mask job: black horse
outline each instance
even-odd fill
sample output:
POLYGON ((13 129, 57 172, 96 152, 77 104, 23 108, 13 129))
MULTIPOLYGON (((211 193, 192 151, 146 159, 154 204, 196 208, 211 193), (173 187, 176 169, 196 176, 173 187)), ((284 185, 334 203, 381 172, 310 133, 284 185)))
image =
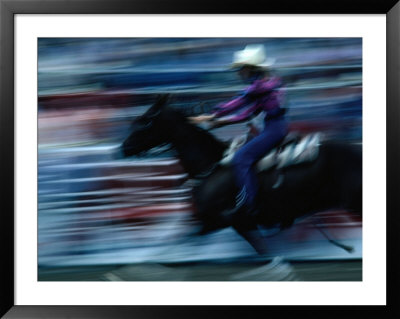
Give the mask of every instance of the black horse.
POLYGON ((120 150, 124 157, 133 156, 167 143, 175 149, 184 169, 191 178, 201 180, 192 192, 195 205, 195 217, 202 223, 202 233, 220 229, 231 226, 251 244, 259 254, 267 253, 265 241, 258 229, 257 225, 268 227, 279 225, 283 228, 291 226, 296 218, 329 209, 338 208, 361 214, 362 208, 362 165, 361 146, 329 142, 323 143, 320 147, 318 158, 312 162, 295 165, 280 170, 270 169, 258 173, 259 183, 259 215, 249 217, 235 211, 235 199, 237 191, 232 170, 229 166, 218 165, 228 145, 220 141, 207 131, 189 122, 183 113, 166 105, 167 96, 162 96, 150 109, 132 123, 132 131, 123 143, 120 150), (278 178, 282 179, 280 186, 275 187, 278 178))

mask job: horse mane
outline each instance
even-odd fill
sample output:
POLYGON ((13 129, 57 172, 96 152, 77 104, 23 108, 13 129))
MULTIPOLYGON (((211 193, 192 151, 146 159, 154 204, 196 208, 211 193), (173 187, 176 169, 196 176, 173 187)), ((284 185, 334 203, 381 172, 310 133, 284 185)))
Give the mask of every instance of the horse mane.
POLYGON ((161 112, 163 121, 167 122, 168 124, 171 136, 171 142, 175 147, 184 167, 189 174, 193 176, 202 173, 206 170, 210 169, 217 162, 221 159, 227 146, 225 143, 219 140, 212 134, 206 130, 196 125, 189 122, 186 115, 183 110, 176 107, 169 106, 165 106, 161 112))
POLYGON ((226 150, 227 144, 216 138, 213 134, 197 125, 196 125, 188 121, 188 115, 181 109, 176 107, 170 106, 166 106, 164 111, 169 114, 169 119, 174 118, 178 121, 187 132, 189 134, 193 134, 192 138, 196 138, 196 142, 202 144, 206 143, 209 148, 216 151, 221 149, 226 150))

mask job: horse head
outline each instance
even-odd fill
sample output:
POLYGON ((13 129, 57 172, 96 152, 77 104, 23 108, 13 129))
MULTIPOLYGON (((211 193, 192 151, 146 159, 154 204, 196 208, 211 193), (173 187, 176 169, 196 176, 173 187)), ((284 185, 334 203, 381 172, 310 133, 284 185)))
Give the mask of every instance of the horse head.
POLYGON ((182 110, 166 106, 168 99, 168 95, 161 95, 155 103, 142 115, 133 121, 130 134, 124 141, 113 158, 118 159, 137 155, 163 144, 169 143, 176 152, 186 172, 191 176, 195 176, 214 166, 222 157, 223 153, 226 148, 225 144, 215 138, 212 134, 189 122, 182 110))
POLYGON ((142 153, 167 142, 165 132, 163 132, 163 125, 159 119, 164 108, 167 103, 169 96, 166 94, 158 97, 157 101, 142 115, 134 120, 131 125, 131 130, 129 136, 124 141, 119 149, 120 157, 125 157, 137 155, 142 153))

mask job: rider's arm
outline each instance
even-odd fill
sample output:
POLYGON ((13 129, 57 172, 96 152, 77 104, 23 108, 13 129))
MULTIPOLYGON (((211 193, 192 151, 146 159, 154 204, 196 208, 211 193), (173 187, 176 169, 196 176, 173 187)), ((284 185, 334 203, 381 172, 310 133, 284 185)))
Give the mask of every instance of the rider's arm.
MULTIPOLYGON (((220 125, 227 124, 242 122, 247 120, 254 115, 258 114, 262 110, 260 109, 271 110, 280 106, 282 92, 276 89, 281 87, 282 84, 280 79, 276 78, 273 78, 268 81, 257 81, 252 84, 244 93, 241 98, 247 102, 241 105, 248 104, 250 105, 239 113, 228 116, 223 117, 220 121, 220 125), (256 101, 258 96, 269 96, 268 100, 264 101, 262 105, 256 101), (249 103, 253 102, 253 104, 249 103)), ((238 107, 233 110, 239 109, 238 107)))
POLYGON ((260 105, 257 103, 253 103, 253 104, 240 113, 229 116, 224 116, 226 117, 221 118, 220 122, 224 124, 230 124, 237 123, 248 120, 251 117, 259 113, 260 109, 260 105))
MULTIPOLYGON (((217 117, 219 117, 230 114, 244 106, 250 103, 260 96, 268 94, 274 91, 281 86, 281 80, 278 78, 271 78, 269 81, 261 80, 256 81, 244 91, 244 93, 238 97, 226 103, 218 105, 212 113, 217 117)), ((242 120, 248 117, 254 111, 250 108, 240 114, 238 120, 242 120)))
MULTIPOLYGON (((279 94, 276 89, 281 85, 281 81, 277 78, 273 78, 268 81, 257 81, 245 90, 243 94, 225 103, 217 105, 212 112, 208 115, 199 116, 195 118, 191 118, 194 123, 200 123, 204 121, 215 121, 214 126, 219 126, 227 124, 236 123, 246 120, 261 110, 259 105, 254 101, 260 96, 270 93, 275 94, 279 94), (245 108, 245 109, 237 114, 230 115, 241 108, 245 108), (254 103, 250 107, 250 103, 254 103)), ((266 108, 271 109, 276 106, 277 102, 272 99, 266 103, 268 104, 266 108)))
POLYGON ((254 82, 246 91, 246 95, 250 98, 254 98, 268 94, 274 91, 282 86, 282 82, 279 78, 275 77, 267 81, 263 80, 259 80, 254 82))
POLYGON ((213 115, 218 118, 230 114, 235 111, 239 109, 248 103, 248 99, 246 96, 246 91, 245 93, 225 103, 220 104, 216 106, 212 112, 213 115))

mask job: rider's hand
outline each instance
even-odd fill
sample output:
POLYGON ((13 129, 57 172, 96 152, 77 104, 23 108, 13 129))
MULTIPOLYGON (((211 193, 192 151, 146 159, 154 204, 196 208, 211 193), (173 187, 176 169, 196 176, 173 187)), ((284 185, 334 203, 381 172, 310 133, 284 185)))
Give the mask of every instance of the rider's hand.
POLYGON ((214 119, 215 115, 211 114, 205 114, 194 117, 190 117, 188 118, 190 122, 192 122, 194 124, 198 124, 206 121, 210 121, 214 119))

